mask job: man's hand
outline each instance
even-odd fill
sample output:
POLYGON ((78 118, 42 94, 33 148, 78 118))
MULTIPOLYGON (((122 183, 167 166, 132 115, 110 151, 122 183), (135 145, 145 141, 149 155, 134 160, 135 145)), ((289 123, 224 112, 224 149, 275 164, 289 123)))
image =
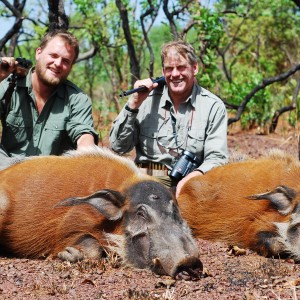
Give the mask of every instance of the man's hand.
POLYGON ((77 150, 80 150, 88 147, 95 146, 95 143, 93 135, 89 134, 90 133, 85 133, 80 136, 77 141, 77 150))
POLYGON ((10 75, 15 69, 18 63, 14 58, 15 57, 1 57, 0 60, 0 81, 1 81, 10 75))
POLYGON ((142 103, 148 96, 150 92, 158 86, 158 83, 153 83, 153 81, 149 78, 147 79, 139 80, 135 82, 134 87, 135 88, 142 87, 140 86, 145 86, 147 89, 144 91, 134 93, 130 98, 129 97, 128 104, 129 108, 134 109, 138 109, 142 103))
POLYGON ((188 174, 188 175, 178 182, 176 189, 176 199, 179 196, 182 186, 190 179, 197 176, 203 176, 203 173, 202 173, 198 171, 194 171, 188 174))

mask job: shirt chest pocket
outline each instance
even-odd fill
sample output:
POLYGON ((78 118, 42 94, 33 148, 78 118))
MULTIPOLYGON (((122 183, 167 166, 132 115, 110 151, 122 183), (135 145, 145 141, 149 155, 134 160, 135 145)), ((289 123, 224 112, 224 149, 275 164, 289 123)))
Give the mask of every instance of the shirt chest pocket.
POLYGON ((205 124, 202 124, 192 129, 188 132, 188 150, 196 154, 197 153, 199 154, 203 152, 206 136, 206 131, 205 124))
POLYGON ((62 138, 63 136, 62 132, 66 130, 66 124, 64 120, 48 120, 45 125, 45 131, 47 135, 51 136, 51 139, 53 139, 53 141, 56 141, 62 138))
POLYGON ((51 121, 50 120, 46 122, 45 129, 49 130, 53 130, 55 131, 57 130, 62 131, 60 130, 65 130, 66 126, 64 121, 63 120, 51 121))
POLYGON ((9 113, 6 119, 6 132, 7 132, 6 136, 11 138, 9 140, 13 140, 17 143, 21 143, 31 138, 32 132, 32 121, 29 119, 19 116, 16 115, 12 113, 9 113))

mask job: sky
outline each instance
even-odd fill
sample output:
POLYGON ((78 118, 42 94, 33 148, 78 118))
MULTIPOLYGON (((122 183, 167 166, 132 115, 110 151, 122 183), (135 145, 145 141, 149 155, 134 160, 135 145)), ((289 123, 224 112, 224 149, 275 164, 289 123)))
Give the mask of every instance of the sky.
POLYGON ((0 38, 1 38, 5 35, 12 25, 12 22, 8 22, 7 19, 8 18, 0 17, 0 27, 1 29, 0 34, 0 38))
MULTIPOLYGON (((2 38, 12 26, 14 21, 14 18, 12 18, 0 17, 0 29, 1 27, 0 34, 0 38, 2 38)), ((203 6, 208 7, 212 7, 213 3, 214 5, 215 0, 199 0, 203 6)), ((33 0, 30 1, 29 0, 25 8, 28 7, 33 6, 29 4, 36 2, 33 0)), ((4 4, 2 3, 0 3, 0 8, 4 6, 4 4)), ((66 12, 68 9, 69 8, 66 8, 66 12)))

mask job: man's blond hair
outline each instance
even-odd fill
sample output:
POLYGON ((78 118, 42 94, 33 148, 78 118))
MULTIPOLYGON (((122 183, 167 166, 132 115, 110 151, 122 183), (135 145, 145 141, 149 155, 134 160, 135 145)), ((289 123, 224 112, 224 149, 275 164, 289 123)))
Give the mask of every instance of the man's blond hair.
POLYGON ((186 58, 191 65, 193 65, 197 64, 198 60, 196 55, 195 50, 192 45, 186 42, 182 41, 172 41, 163 45, 161 51, 161 60, 163 68, 164 66, 164 61, 167 56, 168 56, 170 49, 174 49, 177 53, 186 58))

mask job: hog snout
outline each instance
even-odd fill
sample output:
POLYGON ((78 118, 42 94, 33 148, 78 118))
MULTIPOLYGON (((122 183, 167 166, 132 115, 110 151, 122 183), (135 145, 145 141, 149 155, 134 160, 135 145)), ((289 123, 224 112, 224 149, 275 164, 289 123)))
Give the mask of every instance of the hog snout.
POLYGON ((166 274, 176 279, 177 280, 197 280, 201 277, 203 269, 203 265, 199 258, 191 256, 189 256, 182 260, 177 264, 172 269, 168 268, 168 264, 164 264, 164 262, 157 258, 156 257, 153 261, 154 267, 155 268, 157 273, 164 274, 166 274))
POLYGON ((201 276, 203 271, 203 265, 199 258, 195 257, 188 257, 179 263, 179 264, 175 270, 173 276, 176 280, 196 280, 200 279, 201 276))

